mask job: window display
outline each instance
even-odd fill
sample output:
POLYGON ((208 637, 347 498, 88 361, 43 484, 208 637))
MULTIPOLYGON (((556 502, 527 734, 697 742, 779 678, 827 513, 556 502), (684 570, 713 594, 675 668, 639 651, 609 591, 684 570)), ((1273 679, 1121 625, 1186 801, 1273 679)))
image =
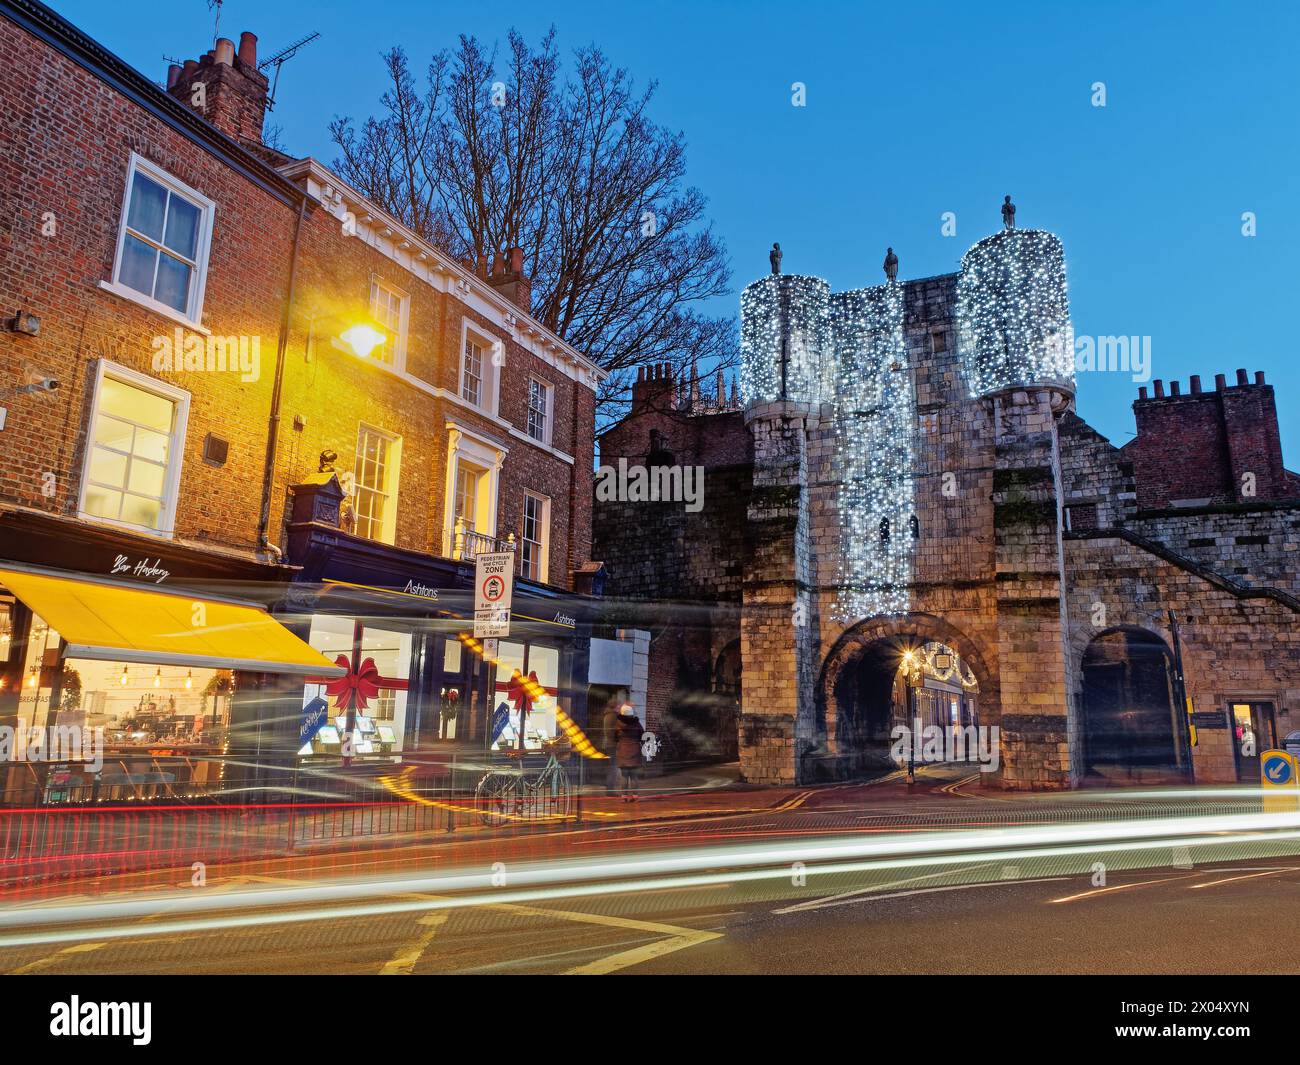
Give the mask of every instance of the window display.
MULTIPOLYGON (((347 734, 349 711, 354 719, 353 753, 360 755, 397 753, 402 750, 405 737, 413 634, 357 618, 328 615, 314 615, 308 643, 348 672, 345 676, 327 683, 309 682, 304 686, 303 703, 305 709, 313 699, 322 698, 328 702, 330 720, 339 739, 347 734), (390 730, 391 739, 377 739, 376 731, 381 723, 390 730)), ((322 738, 325 726, 299 751, 299 755, 336 754, 322 738)))
POLYGON ((539 749, 558 733, 555 716, 560 656, 559 649, 537 643, 518 643, 502 640, 499 645, 495 675, 494 726, 488 744, 497 748, 517 746, 522 715, 525 749, 539 749))

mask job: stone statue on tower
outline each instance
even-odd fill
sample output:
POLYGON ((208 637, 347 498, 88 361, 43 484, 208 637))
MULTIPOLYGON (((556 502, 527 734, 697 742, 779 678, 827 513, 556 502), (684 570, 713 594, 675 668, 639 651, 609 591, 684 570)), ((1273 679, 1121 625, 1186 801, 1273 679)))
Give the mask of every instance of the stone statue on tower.
POLYGON ((1012 202, 1010 195, 1006 195, 1001 210, 1003 223, 1006 229, 1014 229, 1016 208, 1012 202))
POLYGON ((892 282, 896 281, 898 272, 899 260, 892 247, 888 247, 886 256, 883 263, 883 268, 888 281, 892 282))
POLYGON ((771 267, 771 273, 778 276, 781 272, 782 252, 779 243, 774 242, 771 250, 769 256, 771 267))

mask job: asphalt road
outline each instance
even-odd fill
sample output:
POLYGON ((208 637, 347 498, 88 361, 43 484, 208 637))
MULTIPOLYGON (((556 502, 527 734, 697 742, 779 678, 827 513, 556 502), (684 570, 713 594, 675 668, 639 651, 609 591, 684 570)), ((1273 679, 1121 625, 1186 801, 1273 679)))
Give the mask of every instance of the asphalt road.
MULTIPOLYGON (((1291 916, 1300 887, 1300 843, 1214 828, 1185 849, 1161 837, 1075 846, 1045 839, 1016 844, 1013 833, 1085 828, 1101 799, 1055 798, 1026 807, 936 793, 902 810, 849 789, 826 789, 772 812, 591 829, 545 837, 469 841, 436 850, 422 844, 376 851, 370 880, 332 880, 307 856, 191 885, 186 869, 159 874, 151 884, 80 886, 78 897, 17 903, 4 912, 28 918, 0 929, 0 972, 68 974, 301 973, 377 974, 576 973, 850 974, 855 973, 1255 973, 1300 971, 1300 939, 1291 916), (921 830, 937 821, 953 839, 993 827, 995 840, 893 861, 834 850, 841 845, 894 847, 933 838, 921 830), (595 862, 556 880, 532 881, 530 870, 545 878, 583 861, 595 862), (67 910, 46 921, 44 909, 58 900, 67 910)), ((1153 800, 1127 800, 1126 822, 1140 822, 1153 800)))

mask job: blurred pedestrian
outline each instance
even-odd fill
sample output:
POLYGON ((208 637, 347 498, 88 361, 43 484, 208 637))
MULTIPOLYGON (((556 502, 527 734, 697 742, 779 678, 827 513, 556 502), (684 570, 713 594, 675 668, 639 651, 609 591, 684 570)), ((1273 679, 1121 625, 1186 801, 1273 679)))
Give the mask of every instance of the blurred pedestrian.
POLYGON ((637 782, 642 762, 641 742, 644 729, 631 704, 625 701, 619 708, 617 719, 617 734, 615 760, 620 774, 624 801, 630 802, 636 801, 637 782))
POLYGON ((606 792, 611 795, 619 789, 619 773, 616 757, 619 709, 626 700, 626 691, 619 689, 606 703, 602 721, 601 749, 607 755, 606 792))

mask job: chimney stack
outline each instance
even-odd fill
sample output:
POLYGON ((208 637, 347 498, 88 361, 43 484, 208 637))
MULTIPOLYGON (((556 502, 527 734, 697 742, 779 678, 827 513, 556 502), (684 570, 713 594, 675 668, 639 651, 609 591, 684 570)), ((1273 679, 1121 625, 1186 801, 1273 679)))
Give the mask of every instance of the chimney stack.
POLYGON ((268 78, 256 67, 256 35, 246 32, 241 34, 238 52, 230 39, 220 37, 213 48, 197 60, 189 59, 178 69, 174 64, 168 68, 167 92, 203 118, 233 140, 261 144, 269 87, 268 78))
POLYGON ((515 247, 510 249, 504 254, 498 254, 496 261, 496 268, 490 282, 495 289, 526 313, 531 314, 531 282, 524 272, 524 256, 523 249, 515 247))

